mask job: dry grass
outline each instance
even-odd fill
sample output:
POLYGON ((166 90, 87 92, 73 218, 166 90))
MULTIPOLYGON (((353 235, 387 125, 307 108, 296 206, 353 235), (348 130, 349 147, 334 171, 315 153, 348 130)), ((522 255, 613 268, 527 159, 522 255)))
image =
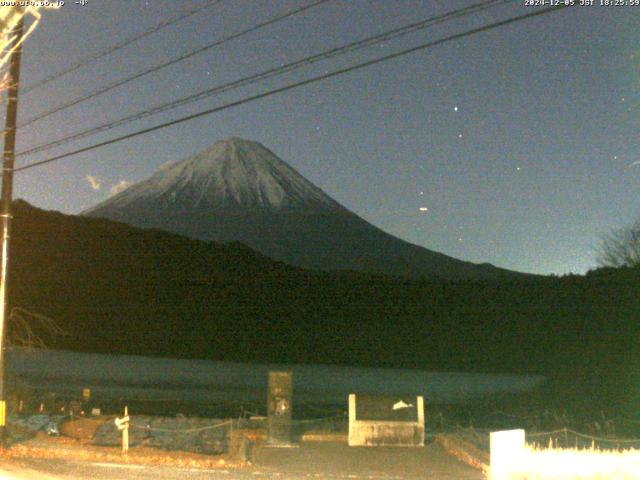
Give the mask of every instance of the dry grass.
POLYGON ((60 429, 62 435, 77 440, 91 440, 94 436, 98 428, 108 421, 106 418, 74 418, 61 424, 60 429))
POLYGON ((216 468, 241 467, 245 466, 243 462, 239 462, 226 456, 214 456, 184 452, 169 452, 143 446, 132 447, 127 455, 123 455, 118 447, 96 447, 85 441, 62 437, 52 438, 40 433, 33 440, 11 446, 10 448, 0 449, 0 458, 52 458, 73 459, 83 461, 150 465, 168 465, 172 466, 209 469, 216 468))
POLYGON ((506 478, 510 480, 605 480, 623 480, 640 479, 640 450, 631 450, 617 451, 593 449, 563 449, 555 448, 543 449, 527 446, 514 464, 506 478))

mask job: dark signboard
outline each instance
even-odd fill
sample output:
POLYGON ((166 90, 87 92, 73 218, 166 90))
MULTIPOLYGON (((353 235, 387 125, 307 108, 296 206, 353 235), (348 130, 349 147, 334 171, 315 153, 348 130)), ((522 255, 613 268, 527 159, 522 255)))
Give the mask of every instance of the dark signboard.
POLYGON ((288 371, 270 371, 268 374, 268 391, 267 402, 268 424, 268 435, 267 442, 271 444, 291 444, 292 391, 292 372, 288 371))
POLYGON ((358 395, 356 406, 356 420, 386 421, 417 422, 419 418, 418 414, 417 397, 404 397, 392 396, 370 395, 358 395))

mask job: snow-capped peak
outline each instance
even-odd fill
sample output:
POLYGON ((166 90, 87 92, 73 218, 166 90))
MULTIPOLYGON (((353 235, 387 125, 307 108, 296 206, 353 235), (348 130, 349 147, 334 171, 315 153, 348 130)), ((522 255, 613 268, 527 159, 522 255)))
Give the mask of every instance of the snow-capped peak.
POLYGON ((89 213, 105 208, 125 206, 152 199, 164 203, 175 203, 192 208, 201 207, 217 211, 226 210, 310 210, 343 209, 340 205, 261 144, 235 137, 220 141, 202 152, 177 163, 166 165, 148 179, 133 186, 92 209, 89 213))

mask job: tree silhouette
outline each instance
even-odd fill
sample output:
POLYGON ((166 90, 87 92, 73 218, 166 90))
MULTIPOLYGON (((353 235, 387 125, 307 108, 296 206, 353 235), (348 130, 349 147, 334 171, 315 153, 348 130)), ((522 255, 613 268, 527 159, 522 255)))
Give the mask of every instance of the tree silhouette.
POLYGON ((640 219, 633 224, 616 230, 604 237, 601 246, 598 257, 598 263, 604 267, 636 267, 640 266, 640 219))

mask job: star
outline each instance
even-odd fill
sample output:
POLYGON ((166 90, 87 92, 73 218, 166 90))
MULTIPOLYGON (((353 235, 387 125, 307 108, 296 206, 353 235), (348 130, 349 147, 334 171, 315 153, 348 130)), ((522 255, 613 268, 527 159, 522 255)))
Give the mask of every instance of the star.
POLYGON ((458 106, 454 106, 454 110, 456 113, 459 109, 458 106))
POLYGON ((458 133, 458 138, 462 138, 462 133, 460 133, 459 135, 458 133))

